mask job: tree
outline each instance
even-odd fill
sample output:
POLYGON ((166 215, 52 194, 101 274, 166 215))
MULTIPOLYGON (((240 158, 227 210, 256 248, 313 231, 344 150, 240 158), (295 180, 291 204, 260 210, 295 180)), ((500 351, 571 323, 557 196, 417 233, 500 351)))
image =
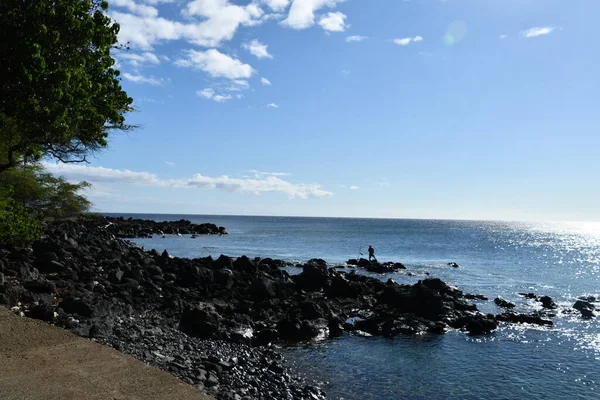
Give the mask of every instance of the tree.
POLYGON ((106 146, 109 132, 113 130, 126 130, 133 127, 126 124, 124 115, 131 110, 132 100, 120 86, 119 71, 113 68, 115 62, 109 53, 116 44, 119 25, 114 23, 104 14, 108 6, 105 1, 73 0, 0 0, 0 173, 18 165, 21 159, 48 157, 64 162, 85 162, 88 155, 106 146))
POLYGON ((31 242, 41 237, 41 228, 39 220, 33 216, 12 198, 10 197, 10 193, 6 191, 0 191, 0 244, 27 242, 31 242))
POLYGON ((40 165, 30 164, 9 169, 0 175, 0 191, 12 193, 10 197, 32 215, 49 218, 71 217, 90 210, 91 202, 78 192, 91 186, 88 182, 71 183, 62 177, 57 177, 45 171, 40 165))

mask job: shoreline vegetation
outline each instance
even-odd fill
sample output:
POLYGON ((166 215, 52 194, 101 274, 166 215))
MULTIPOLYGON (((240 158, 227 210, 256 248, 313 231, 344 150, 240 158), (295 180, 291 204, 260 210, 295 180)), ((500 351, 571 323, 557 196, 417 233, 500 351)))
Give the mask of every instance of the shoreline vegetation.
MULTIPOLYGON (((313 259, 297 265, 280 260, 240 257, 235 259, 225 256, 190 259, 173 257, 167 251, 145 250, 120 237, 142 237, 153 234, 182 233, 224 234, 225 228, 209 224, 195 225, 188 221, 159 222, 97 216, 86 216, 75 219, 47 221, 43 225, 44 235, 30 246, 0 244, 0 303, 20 315, 43 320, 116 349, 164 370, 220 399, 320 399, 326 396, 321 388, 304 382, 285 367, 277 346, 288 346, 347 335, 372 335, 392 338, 397 335, 442 334, 449 330, 458 330, 470 335, 487 335, 502 322, 552 325, 552 317, 557 314, 556 304, 547 296, 523 294, 540 301, 544 308, 539 313, 523 314, 507 311, 495 315, 481 313, 471 301, 487 301, 482 295, 466 294, 436 278, 423 279, 412 285, 399 285, 390 279, 386 282, 356 272, 366 260, 349 260, 350 264, 329 267, 323 259, 313 259), (298 274, 290 275, 282 267, 297 267, 298 274)), ((583 315, 593 316, 595 299, 584 299, 574 305, 583 315)), ((515 305, 496 297, 495 304, 509 311, 515 305)), ((399 268, 400 264, 381 264, 399 268)))

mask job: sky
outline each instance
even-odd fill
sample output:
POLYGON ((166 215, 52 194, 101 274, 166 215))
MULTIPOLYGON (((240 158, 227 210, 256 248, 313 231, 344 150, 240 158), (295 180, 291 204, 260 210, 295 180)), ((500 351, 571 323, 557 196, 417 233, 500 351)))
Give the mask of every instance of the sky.
POLYGON ((96 211, 110 212, 509 220, 544 221, 600 221, 600 89, 599 0, 110 0, 109 15, 121 25, 119 40, 130 50, 114 52, 124 88, 134 100, 135 109, 126 119, 140 128, 128 133, 114 132, 107 149, 84 165, 44 163, 51 172, 94 184, 88 193, 96 211))

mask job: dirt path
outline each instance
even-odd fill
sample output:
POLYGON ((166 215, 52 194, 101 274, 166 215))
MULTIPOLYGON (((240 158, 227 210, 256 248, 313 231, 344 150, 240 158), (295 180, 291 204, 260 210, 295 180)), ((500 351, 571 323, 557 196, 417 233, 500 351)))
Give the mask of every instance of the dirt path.
POLYGON ((120 400, 129 399, 210 400, 211 398, 167 373, 147 365, 115 350, 78 337, 68 332, 39 321, 16 316, 0 305, 0 397, 5 400, 39 400, 43 399, 80 400, 94 399, 103 400, 120 400))

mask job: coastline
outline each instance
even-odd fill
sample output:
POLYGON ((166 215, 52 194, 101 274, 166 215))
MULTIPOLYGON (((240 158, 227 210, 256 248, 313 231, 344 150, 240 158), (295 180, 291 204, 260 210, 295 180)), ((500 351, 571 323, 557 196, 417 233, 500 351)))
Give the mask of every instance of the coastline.
POLYGON ((291 277, 279 268, 286 263, 278 260, 221 257, 189 260, 143 250, 115 237, 118 221, 100 218, 55 223, 48 227, 49 236, 33 246, 32 252, 22 249, 4 250, 2 268, 16 273, 0 283, 5 288, 0 292, 10 307, 22 302, 16 312, 47 321, 108 345, 167 371, 219 398, 255 398, 271 392, 283 393, 282 398, 325 398, 324 393, 318 388, 304 384, 284 370, 279 354, 268 347, 272 343, 290 344, 346 334, 363 334, 387 336, 428 333, 440 334, 449 329, 462 330, 471 334, 485 334, 493 330, 502 319, 514 322, 547 323, 549 315, 502 314, 497 316, 481 314, 462 292, 437 279, 425 279, 414 285, 400 285, 329 268, 323 260, 314 259, 300 265, 302 273, 291 277))

